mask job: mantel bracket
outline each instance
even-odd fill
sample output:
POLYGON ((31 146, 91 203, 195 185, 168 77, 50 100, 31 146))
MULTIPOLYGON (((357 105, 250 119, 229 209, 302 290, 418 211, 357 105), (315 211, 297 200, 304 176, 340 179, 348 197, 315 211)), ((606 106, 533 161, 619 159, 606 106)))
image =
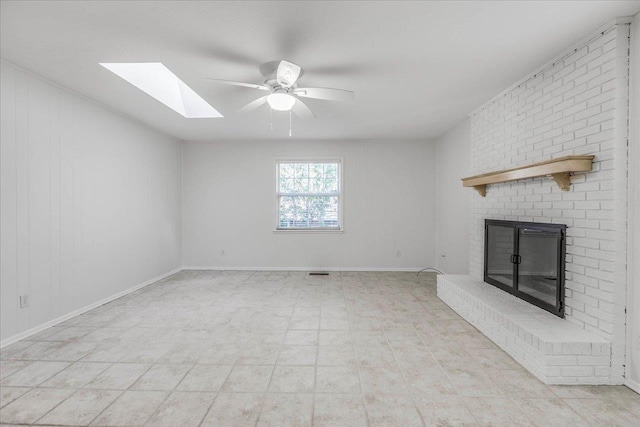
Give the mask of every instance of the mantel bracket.
POLYGON ((588 172, 592 170, 592 164, 595 156, 591 155, 582 155, 578 156, 567 156, 516 168, 478 175, 462 179, 464 187, 473 187, 482 197, 486 196, 487 185, 514 181, 522 179, 528 179, 549 176, 555 181, 561 190, 566 191, 570 190, 571 180, 571 174, 577 172, 588 172))

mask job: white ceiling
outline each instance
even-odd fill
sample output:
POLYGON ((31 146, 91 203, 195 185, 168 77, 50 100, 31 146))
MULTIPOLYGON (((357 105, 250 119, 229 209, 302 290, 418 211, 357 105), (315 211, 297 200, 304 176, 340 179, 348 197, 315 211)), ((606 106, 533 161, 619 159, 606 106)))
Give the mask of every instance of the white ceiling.
POLYGON ((238 116, 237 109, 264 93, 252 89, 222 86, 203 80, 208 77, 261 83, 261 64, 285 58, 302 66, 305 71, 299 85, 348 89, 356 92, 356 100, 352 105, 313 100, 305 101, 319 117, 314 120, 293 120, 293 137, 313 139, 374 138, 429 138, 438 136, 459 122, 472 110, 611 19, 640 12, 640 1, 412 2, 197 2, 53 1, 31 2, 1 1, 0 54, 5 59, 181 139, 252 139, 285 138, 288 134, 288 113, 274 113, 274 130, 270 131, 268 107, 238 116), (162 62, 226 117, 221 119, 186 119, 99 66, 98 62, 162 62))

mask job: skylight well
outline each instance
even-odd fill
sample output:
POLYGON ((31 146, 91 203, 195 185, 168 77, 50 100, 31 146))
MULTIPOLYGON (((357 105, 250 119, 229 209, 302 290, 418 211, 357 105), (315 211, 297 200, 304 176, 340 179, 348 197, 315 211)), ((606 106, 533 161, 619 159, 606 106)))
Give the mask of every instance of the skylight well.
POLYGON ((196 93, 165 66, 161 63, 99 63, 104 67, 180 114, 187 118, 219 118, 224 117, 196 93))

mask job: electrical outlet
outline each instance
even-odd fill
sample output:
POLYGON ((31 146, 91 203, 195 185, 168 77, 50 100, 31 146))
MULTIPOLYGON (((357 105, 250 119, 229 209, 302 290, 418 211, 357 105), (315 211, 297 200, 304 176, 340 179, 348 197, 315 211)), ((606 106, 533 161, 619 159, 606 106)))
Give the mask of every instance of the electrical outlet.
POLYGON ((25 308, 29 306, 29 296, 27 295, 22 295, 24 296, 20 296, 20 308, 25 308))

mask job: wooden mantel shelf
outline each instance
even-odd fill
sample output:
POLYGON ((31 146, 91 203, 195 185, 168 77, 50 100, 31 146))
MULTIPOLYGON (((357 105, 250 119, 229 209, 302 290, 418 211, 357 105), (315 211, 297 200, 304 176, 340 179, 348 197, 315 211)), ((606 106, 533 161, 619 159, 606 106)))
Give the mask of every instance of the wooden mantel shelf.
POLYGON ((567 156, 516 168, 479 175, 461 179, 464 187, 473 187, 482 197, 486 197, 486 185, 507 182, 516 180, 546 176, 552 177, 563 191, 567 191, 570 187, 570 174, 573 172, 587 172, 592 170, 592 163, 595 155, 582 155, 580 156, 567 156))

